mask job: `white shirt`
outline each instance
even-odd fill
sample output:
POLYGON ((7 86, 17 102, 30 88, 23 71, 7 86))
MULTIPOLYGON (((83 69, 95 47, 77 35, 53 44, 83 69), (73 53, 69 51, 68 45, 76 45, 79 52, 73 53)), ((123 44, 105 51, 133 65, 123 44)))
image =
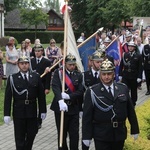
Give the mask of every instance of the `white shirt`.
POLYGON ((113 96, 114 96, 114 89, 113 82, 110 86, 103 84, 106 89, 108 92, 109 94, 109 87, 111 87, 111 91, 113 96))
POLYGON ((97 71, 95 71, 92 67, 91 70, 94 78, 95 76, 95 72, 97 72, 97 79, 99 77, 99 73, 101 72, 97 71))
POLYGON ((144 44, 140 44, 142 45, 137 45, 140 52, 141 55, 144 47, 144 44))
POLYGON ((40 62, 42 58, 43 57, 37 58, 36 56, 36 62, 39 63, 40 63, 40 62), (39 60, 39 61, 38 62, 38 60, 39 60))
POLYGON ((23 73, 24 72, 20 72, 23 78, 24 79, 25 79, 24 75, 26 74, 27 80, 29 80, 29 72, 23 73))

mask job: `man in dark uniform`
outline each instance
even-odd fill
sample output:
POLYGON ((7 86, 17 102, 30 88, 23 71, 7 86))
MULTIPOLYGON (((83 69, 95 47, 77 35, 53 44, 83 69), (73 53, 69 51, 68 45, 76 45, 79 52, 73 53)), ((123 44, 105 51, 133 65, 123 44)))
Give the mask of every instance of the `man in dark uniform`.
POLYGON ((91 86, 100 82, 99 75, 99 71, 101 62, 104 60, 103 55, 98 51, 97 51, 93 53, 91 57, 92 63, 91 62, 92 66, 90 69, 90 70, 83 72, 83 84, 86 90, 89 86, 91 86))
POLYGON ((67 134, 69 134, 70 149, 73 150, 78 150, 79 134, 79 105, 81 105, 80 97, 82 97, 83 93, 82 78, 82 74, 75 69, 76 67, 76 57, 70 54, 66 56, 65 61, 65 92, 62 92, 62 68, 55 70, 54 75, 52 81, 52 87, 54 94, 54 98, 51 105, 51 110, 53 110, 55 115, 55 120, 58 133, 58 142, 59 144, 60 124, 60 111, 65 111, 64 114, 64 122, 63 137, 62 150, 68 150, 67 141, 66 142, 67 134))
POLYGON ((131 98, 134 106, 136 105, 137 97, 138 99, 137 91, 137 87, 139 82, 141 82, 142 78, 142 55, 135 51, 136 45, 135 46, 134 42, 130 42, 129 44, 128 42, 128 46, 129 52, 124 53, 124 54, 121 61, 119 71, 119 80, 126 84, 131 91, 131 98))
MULTIPOLYGON (((35 53, 35 57, 31 59, 31 63, 32 71, 35 71, 41 75, 43 74, 46 68, 51 66, 51 65, 50 61, 43 56, 44 50, 43 46, 40 44, 36 44, 34 48, 35 53)), ((51 73, 51 72, 49 72, 41 78, 42 83, 44 87, 45 93, 45 95, 49 94, 50 90, 51 73)), ((38 127, 40 130, 42 123, 42 121, 40 117, 40 113, 39 111, 38 123, 38 127)))
POLYGON ((18 73, 9 76, 7 83, 5 94, 4 105, 4 123, 9 124, 11 119, 10 117, 11 111, 11 107, 12 99, 13 97, 13 111, 14 131, 15 136, 16 148, 18 150, 31 150, 32 148, 33 142, 37 133, 38 130, 37 125, 37 104, 38 102, 38 107, 41 113, 41 118, 42 120, 46 118, 46 103, 44 91, 39 74, 32 72, 29 71, 29 62, 28 58, 24 56, 18 59, 18 66, 20 70, 18 73))
MULTIPOLYGON (((85 90, 89 87, 93 85, 98 84, 100 81, 99 75, 100 71, 99 73, 100 66, 103 60, 105 59, 103 58, 104 56, 101 52, 98 51, 94 52, 91 56, 92 63, 91 61, 92 67, 91 66, 90 70, 83 72, 83 85, 85 89, 85 90)), ((82 143, 82 148, 83 150, 87 150, 90 148, 88 147, 82 143)), ((81 115, 80 117, 82 117, 81 115)))
POLYGON ((126 119, 127 117, 129 121, 131 126, 131 135, 133 135, 134 139, 138 138, 139 129, 136 114, 129 95, 129 91, 127 87, 127 86, 122 83, 117 83, 113 81, 115 73, 114 71, 114 67, 113 63, 107 60, 106 60, 102 62, 100 69, 100 76, 101 82, 89 88, 86 92, 84 100, 82 130, 82 135, 83 143, 88 146, 89 146, 92 138, 94 139, 95 147, 96 150, 122 150, 124 145, 124 142, 127 137, 126 119))
POLYGON ((150 95, 150 36, 149 38, 148 36, 149 44, 146 44, 144 47, 143 52, 142 50, 143 61, 145 74, 146 80, 147 91, 145 95, 150 95))

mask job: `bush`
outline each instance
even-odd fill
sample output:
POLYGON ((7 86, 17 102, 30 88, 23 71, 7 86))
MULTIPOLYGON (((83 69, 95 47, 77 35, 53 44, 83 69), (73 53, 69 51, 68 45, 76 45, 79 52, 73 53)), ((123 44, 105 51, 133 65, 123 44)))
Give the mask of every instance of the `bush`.
MULTIPOLYGON (((39 38, 42 44, 47 43, 49 43, 50 39, 54 38, 55 39, 57 43, 61 43, 64 39, 64 32, 62 31, 38 31, 37 34, 36 38, 39 38)), ((31 40, 31 43, 34 43, 35 39, 35 31, 5 31, 5 35, 8 36, 12 36, 16 38, 14 39, 17 39, 19 43, 20 43, 26 39, 27 38, 31 40)), ((76 35, 78 39, 79 34, 80 33, 75 33, 75 37, 76 35)))
POLYGON ((124 150, 150 150, 150 145, 149 147, 150 141, 149 142, 148 138, 150 131, 149 132, 150 126, 150 101, 145 102, 142 106, 139 106, 136 108, 136 112, 139 124, 140 132, 138 139, 135 142, 133 138, 133 137, 130 136, 130 126, 128 122, 127 121, 128 133, 128 137, 125 143, 125 145, 124 150))

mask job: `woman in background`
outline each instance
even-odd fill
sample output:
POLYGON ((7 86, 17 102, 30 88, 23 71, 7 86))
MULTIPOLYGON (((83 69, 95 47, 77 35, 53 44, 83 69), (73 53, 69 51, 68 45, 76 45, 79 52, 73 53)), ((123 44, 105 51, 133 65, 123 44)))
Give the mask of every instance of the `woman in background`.
POLYGON ((50 61, 52 65, 55 64, 55 63, 58 59, 62 57, 61 49, 60 48, 56 46, 56 41, 53 39, 51 39, 50 42, 50 46, 46 48, 46 56, 50 61))
POLYGON ((18 72, 18 68, 17 64, 18 58, 18 54, 17 50, 13 49, 13 46, 10 42, 8 45, 8 50, 6 52, 6 75, 7 79, 9 75, 10 75, 18 72))

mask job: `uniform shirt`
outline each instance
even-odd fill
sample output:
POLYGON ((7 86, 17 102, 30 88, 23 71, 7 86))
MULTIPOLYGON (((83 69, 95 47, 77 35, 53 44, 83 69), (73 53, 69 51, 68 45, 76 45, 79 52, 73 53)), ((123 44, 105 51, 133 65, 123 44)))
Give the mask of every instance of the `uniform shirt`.
POLYGON ((114 97, 114 87, 112 83, 110 86, 108 86, 104 84, 103 84, 106 89, 108 92, 109 94, 109 87, 111 87, 111 92, 114 97))
POLYGON ((92 68, 91 69, 93 76, 94 77, 95 77, 95 73, 97 72, 97 79, 99 76, 99 71, 96 71, 92 68))

